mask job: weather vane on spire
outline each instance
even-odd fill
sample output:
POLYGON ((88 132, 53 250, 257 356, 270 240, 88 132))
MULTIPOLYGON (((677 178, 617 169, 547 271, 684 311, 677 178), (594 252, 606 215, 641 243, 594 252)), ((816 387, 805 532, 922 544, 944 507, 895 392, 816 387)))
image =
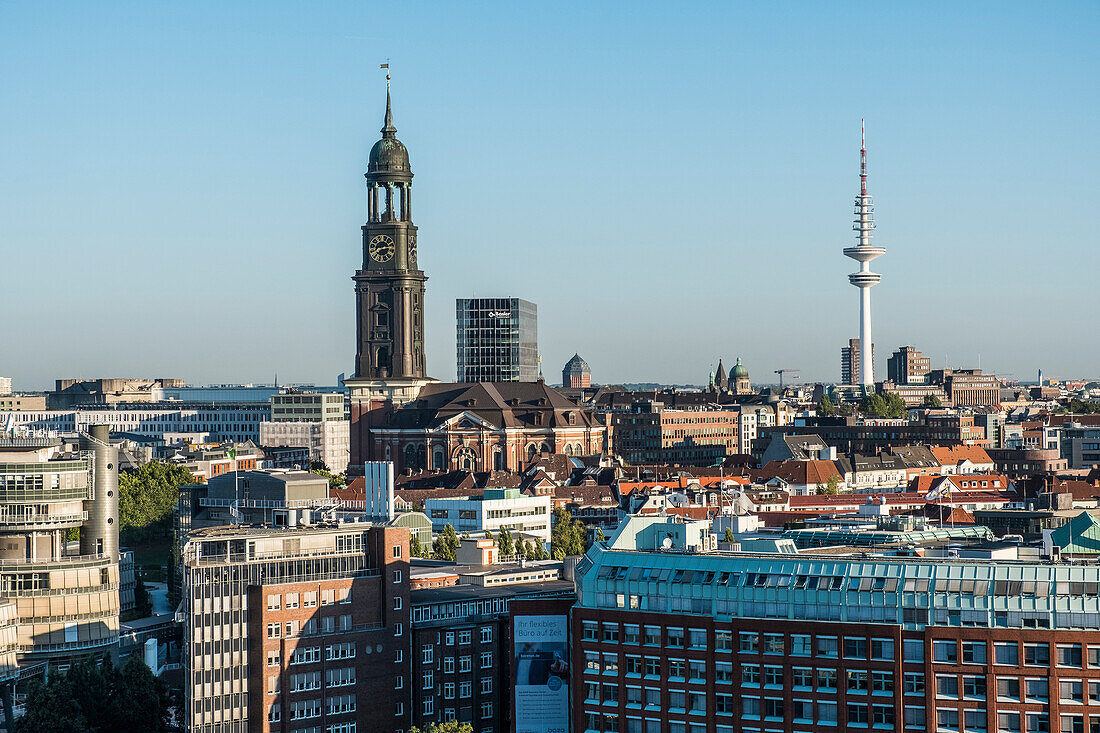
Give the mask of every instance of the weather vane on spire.
POLYGON ((380 64, 380 68, 386 70, 387 89, 389 89, 391 76, 389 69, 390 67, 389 63, 389 59, 387 57, 387 63, 380 64))

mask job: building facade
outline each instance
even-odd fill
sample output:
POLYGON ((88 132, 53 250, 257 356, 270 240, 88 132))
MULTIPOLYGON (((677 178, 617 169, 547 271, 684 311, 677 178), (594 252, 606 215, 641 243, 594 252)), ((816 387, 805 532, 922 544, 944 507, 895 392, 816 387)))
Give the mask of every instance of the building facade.
POLYGON ((20 666, 44 662, 64 664, 87 654, 115 655, 119 633, 118 462, 117 450, 108 444, 106 426, 94 426, 71 445, 54 438, 0 438, 0 597, 14 602, 17 650, 20 666), (80 529, 79 546, 71 546, 66 539, 68 530, 80 529))
POLYGON ((579 356, 579 353, 575 353, 573 357, 568 361, 563 369, 562 376, 562 388, 581 389, 589 388, 591 385, 591 371, 589 366, 586 361, 579 356))
POLYGON ((552 501, 550 496, 530 496, 522 494, 518 488, 503 489, 485 489, 481 496, 442 498, 430 498, 425 501, 424 512, 431 521, 435 532, 440 534, 448 523, 460 534, 467 532, 474 535, 488 531, 498 533, 504 529, 527 536, 534 537, 546 542, 550 540, 552 501))
POLYGON ((1100 722, 1100 570, 1039 561, 812 555, 788 556, 707 551, 709 523, 675 524, 653 519, 618 535, 625 541, 589 551, 579 583, 580 599, 572 616, 573 730, 642 733, 741 733, 875 730, 892 731, 1089 731, 1100 722), (670 540, 660 552, 660 537, 670 540))
POLYGON ((659 402, 639 403, 636 410, 628 413, 615 413, 611 415, 614 451, 628 464, 677 463, 687 465, 710 465, 740 451, 741 411, 721 409, 705 410, 687 410, 667 409, 659 402))
POLYGON ((456 300, 457 348, 456 378, 458 382, 497 382, 514 381, 533 382, 539 378, 537 334, 537 305, 518 298, 460 298, 456 300))
POLYGON ((914 346, 902 346, 890 357, 887 364, 888 374, 888 379, 899 385, 917 385, 925 383, 925 379, 930 369, 930 359, 924 356, 914 346))
MULTIPOLYGON (((841 383, 847 385, 857 384, 861 374, 861 342, 859 338, 849 339, 848 345, 841 348, 841 383)), ((872 350, 872 357, 871 372, 873 375, 873 347, 872 350)))
POLYGON ((222 405, 217 407, 183 406, 165 407, 161 404, 139 405, 120 405, 113 407, 66 410, 18 411, 0 414, 0 422, 10 421, 13 426, 31 431, 58 434, 86 432, 92 425, 105 424, 113 435, 127 433, 154 438, 170 437, 181 442, 189 438, 197 442, 227 440, 242 443, 249 441, 259 442, 259 424, 271 418, 269 405, 252 403, 237 405, 222 405))
POLYGON ((349 464, 350 450, 350 423, 344 419, 323 421, 261 422, 259 428, 259 443, 265 451, 270 447, 275 448, 300 447, 308 449, 308 457, 310 461, 322 461, 330 472, 341 474, 346 472, 349 464))
POLYGON ((271 422, 314 422, 341 421, 345 419, 345 395, 339 392, 319 392, 293 390, 270 396, 271 422))
POLYGON ((409 670, 410 643, 408 566, 409 530, 353 523, 288 529, 229 526, 194 530, 183 551, 184 655, 184 730, 194 733, 299 732, 356 733, 405 730, 410 725, 409 670))

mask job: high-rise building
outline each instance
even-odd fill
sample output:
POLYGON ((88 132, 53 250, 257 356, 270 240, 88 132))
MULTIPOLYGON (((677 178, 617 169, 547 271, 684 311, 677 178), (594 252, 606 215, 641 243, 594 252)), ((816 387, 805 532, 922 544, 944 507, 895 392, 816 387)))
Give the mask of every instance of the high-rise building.
POLYGON ((924 384, 930 368, 930 359, 923 356, 921 352, 913 346, 902 346, 888 359, 888 380, 898 385, 911 385, 924 384))
POLYGON ((286 733, 311 730, 346 733, 407 729, 410 719, 409 529, 355 523, 300 526, 279 527, 225 526, 191 530, 182 552, 184 625, 184 730, 190 733, 286 733))
POLYGON ((581 389, 591 387, 591 371, 587 362, 579 356, 579 353, 575 353, 573 357, 568 361, 563 369, 562 376, 562 385, 564 388, 581 389))
POLYGON ((865 136, 862 136, 860 156, 860 192, 855 201, 855 213, 856 217, 853 228, 858 234, 858 246, 843 249, 844 254, 860 263, 859 271, 848 276, 850 283, 858 288, 860 293, 860 335, 859 340, 861 344, 872 344, 872 359, 860 363, 859 373, 853 372, 850 377, 852 381, 844 380, 845 384, 858 384, 870 389, 874 387, 873 358, 873 347, 871 319, 870 288, 880 281, 881 275, 871 272, 868 263, 885 253, 885 248, 870 245, 874 227, 872 198, 867 192, 867 180, 865 136))
MULTIPOLYGON (((841 383, 845 385, 852 385, 859 384, 859 380, 862 373, 861 348, 861 339, 849 339, 848 345, 841 348, 841 383)), ((871 369, 873 374, 873 365, 874 353, 872 344, 871 369)))
POLYGON ((112 652, 117 646, 119 633, 118 450, 109 444, 107 425, 94 425, 74 443, 47 437, 0 437, 0 600, 15 601, 14 617, 0 610, 0 638, 12 624, 16 630, 16 646, 0 644, 0 673, 7 667, 2 652, 17 651, 20 666, 44 662, 65 663, 85 654, 112 652), (79 547, 70 545, 65 535, 72 529, 80 529, 79 547))
POLYGON ((457 338, 457 362, 456 379, 460 382, 502 382, 509 381, 532 382, 539 378, 537 335, 537 305, 518 298, 458 298, 456 304, 457 338))

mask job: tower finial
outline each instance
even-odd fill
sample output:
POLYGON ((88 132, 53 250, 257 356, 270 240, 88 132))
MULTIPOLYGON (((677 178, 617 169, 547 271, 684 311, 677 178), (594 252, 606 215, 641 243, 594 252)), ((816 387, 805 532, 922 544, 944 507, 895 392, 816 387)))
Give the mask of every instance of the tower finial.
POLYGON ((861 118, 861 140, 860 163, 861 196, 867 196, 867 191, 866 149, 865 138, 865 120, 861 118))
POLYGON ((390 82, 391 78, 388 60, 387 63, 381 64, 380 68, 386 70, 387 93, 386 109, 384 121, 384 126, 381 131, 384 136, 391 137, 396 133, 396 129, 393 123, 390 95, 390 82))

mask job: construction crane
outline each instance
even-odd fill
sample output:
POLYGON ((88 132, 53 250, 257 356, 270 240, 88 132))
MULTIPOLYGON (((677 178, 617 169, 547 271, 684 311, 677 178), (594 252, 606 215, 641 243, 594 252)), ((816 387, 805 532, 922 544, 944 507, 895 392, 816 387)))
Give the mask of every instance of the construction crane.
POLYGON ((792 378, 792 383, 797 380, 797 374, 801 371, 798 369, 779 369, 773 372, 779 376, 779 386, 781 390, 784 386, 784 374, 790 374, 794 375, 792 378))

